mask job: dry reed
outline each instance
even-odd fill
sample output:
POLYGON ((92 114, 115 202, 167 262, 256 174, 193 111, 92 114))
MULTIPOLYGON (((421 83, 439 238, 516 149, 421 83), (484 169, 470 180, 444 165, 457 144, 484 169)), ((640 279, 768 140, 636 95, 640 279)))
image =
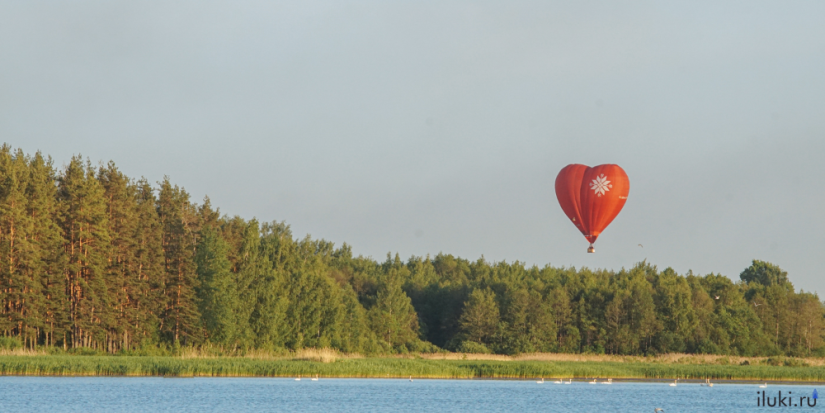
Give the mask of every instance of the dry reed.
POLYGON ((43 350, 34 350, 22 348, 10 349, 0 348, 0 356, 42 356, 50 354, 43 350))
MULTIPOLYGON (((733 356, 698 354, 671 353, 654 356, 632 356, 588 354, 546 353, 527 353, 513 356, 490 354, 440 353, 426 354, 397 356, 404 358, 418 357, 431 360, 469 360, 510 361, 535 361, 558 362, 607 362, 632 363, 688 364, 735 365, 747 364, 758 365, 767 363, 768 357, 755 357, 733 356)), ((825 359, 812 357, 797 359, 811 366, 825 366, 825 359)))
POLYGON ((353 359, 364 358, 363 356, 357 353, 352 353, 346 354, 330 348, 323 348, 319 349, 313 348, 306 348, 295 351, 291 358, 292 360, 301 361, 313 361, 325 363, 329 363, 334 362, 340 359, 353 359))
POLYGON ((236 357, 246 359, 268 361, 288 360, 301 361, 310 361, 326 363, 331 363, 341 359, 348 359, 363 358, 361 354, 353 353, 347 354, 331 348, 306 348, 293 351, 273 351, 258 349, 250 350, 234 355, 231 354, 227 355, 225 351, 214 348, 207 347, 203 348, 189 348, 181 349, 178 358, 183 359, 218 359, 231 358, 236 357))

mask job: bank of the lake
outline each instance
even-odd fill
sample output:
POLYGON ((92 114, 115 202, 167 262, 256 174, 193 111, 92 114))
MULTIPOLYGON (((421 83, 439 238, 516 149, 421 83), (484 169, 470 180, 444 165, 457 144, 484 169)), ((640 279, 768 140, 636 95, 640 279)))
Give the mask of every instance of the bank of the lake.
POLYGON ((266 360, 238 357, 199 358, 124 356, 37 355, 33 356, 0 356, 0 375, 61 376, 150 376, 211 377, 308 377, 316 375, 327 378, 439 378, 460 379, 483 378, 600 378, 647 380, 674 379, 705 380, 745 380, 825 382, 825 366, 801 366, 797 367, 756 365, 680 364, 637 362, 457 360, 409 358, 342 358, 329 363, 300 360, 266 360))

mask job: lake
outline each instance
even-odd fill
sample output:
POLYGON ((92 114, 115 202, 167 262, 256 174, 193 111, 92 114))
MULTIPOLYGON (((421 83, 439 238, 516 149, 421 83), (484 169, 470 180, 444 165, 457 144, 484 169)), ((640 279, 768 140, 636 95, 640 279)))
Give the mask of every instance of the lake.
POLYGON ((816 386, 802 385, 771 385, 761 390, 757 385, 717 384, 711 388, 689 383, 671 387, 666 383, 615 383, 608 385, 574 382, 569 385, 510 380, 432 380, 366 379, 321 379, 317 381, 271 378, 45 377, 7 377, 0 377, 0 404, 2 411, 59 413, 66 412, 199 412, 382 412, 393 411, 416 412, 651 412, 658 407, 667 412, 749 412, 757 409, 757 393, 763 391, 770 397, 791 393, 790 408, 796 411, 811 411, 807 405, 793 407, 800 397, 811 396, 816 386))

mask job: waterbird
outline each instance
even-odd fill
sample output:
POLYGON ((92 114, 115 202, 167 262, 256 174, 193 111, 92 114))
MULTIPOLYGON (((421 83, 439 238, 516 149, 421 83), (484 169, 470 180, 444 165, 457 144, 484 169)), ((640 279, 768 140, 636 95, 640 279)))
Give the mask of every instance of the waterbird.
POLYGON ((295 381, 299 381, 301 380, 301 376, 299 375, 296 379, 295 377, 295 381))
POLYGON ((610 379, 607 379, 607 381, 601 382, 601 384, 610 385, 612 384, 612 378, 608 378, 610 379))
POLYGON ((312 378, 311 377, 311 381, 318 381, 318 374, 316 374, 316 377, 312 378))
POLYGON ((413 382, 412 376, 410 374, 409 381, 412 382, 413 382))
POLYGON ((755 307, 759 307, 757 306, 762 305, 760 304, 755 302, 753 303, 755 307))
POLYGON ((591 383, 590 381, 589 384, 596 384, 597 382, 595 377, 594 379, 591 383))
POLYGON ((564 382, 560 380, 557 380, 552 383, 557 384, 561 384, 564 382))
POLYGON ((660 412, 664 413, 664 410, 661 408, 655 408, 654 413, 656 413, 660 412))
POLYGON ((766 383, 762 385, 757 386, 760 388, 765 388, 767 387, 767 383, 766 383))
POLYGON ((572 383, 572 378, 567 381, 569 382, 563 382, 564 384, 568 384, 568 385, 572 383))
POLYGON ((678 377, 674 382, 669 384, 669 386, 674 387, 678 386, 677 385, 678 377))
POLYGON ((541 384, 545 383, 544 382, 544 378, 540 378, 542 379, 540 381, 536 381, 536 383, 541 384))

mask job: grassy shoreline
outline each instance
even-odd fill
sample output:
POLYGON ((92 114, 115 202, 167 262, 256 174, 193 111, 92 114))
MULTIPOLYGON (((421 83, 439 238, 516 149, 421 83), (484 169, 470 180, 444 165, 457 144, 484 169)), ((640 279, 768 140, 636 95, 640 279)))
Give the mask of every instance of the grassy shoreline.
POLYGON ((582 379, 590 378, 643 381, 670 380, 677 378, 684 380, 753 381, 771 381, 819 383, 825 381, 825 367, 820 365, 793 367, 784 366, 752 365, 689 364, 635 361, 567 361, 452 359, 383 357, 365 358, 340 358, 329 362, 289 359, 260 359, 240 357, 188 358, 182 357, 116 356, 43 355, 19 356, 0 355, 0 375, 53 376, 162 376, 185 377, 304 377, 319 375, 324 378, 405 378, 458 379, 519 379, 546 378, 582 379))

